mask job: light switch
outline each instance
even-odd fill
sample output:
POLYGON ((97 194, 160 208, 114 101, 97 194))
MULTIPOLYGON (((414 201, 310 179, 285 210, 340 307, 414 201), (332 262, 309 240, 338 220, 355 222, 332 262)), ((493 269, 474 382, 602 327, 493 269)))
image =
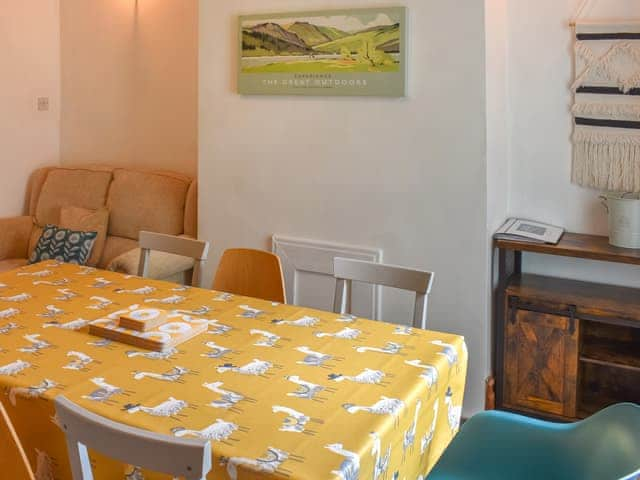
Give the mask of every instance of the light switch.
POLYGON ((38 97, 37 100, 37 107, 38 111, 48 111, 49 109, 49 98, 47 97, 38 97))

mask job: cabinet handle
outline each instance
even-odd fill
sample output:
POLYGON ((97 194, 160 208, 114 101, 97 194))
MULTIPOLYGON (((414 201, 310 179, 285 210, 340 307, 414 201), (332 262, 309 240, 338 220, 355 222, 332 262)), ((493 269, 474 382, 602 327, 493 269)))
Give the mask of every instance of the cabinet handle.
POLYGON ((570 335, 574 335, 576 331, 576 317, 577 307, 573 305, 571 305, 568 310, 569 316, 569 331, 570 335))
POLYGON ((510 316, 509 319, 511 324, 515 326, 517 319, 517 313, 518 307, 520 304, 520 298, 515 296, 511 296, 513 297, 509 297, 510 316))

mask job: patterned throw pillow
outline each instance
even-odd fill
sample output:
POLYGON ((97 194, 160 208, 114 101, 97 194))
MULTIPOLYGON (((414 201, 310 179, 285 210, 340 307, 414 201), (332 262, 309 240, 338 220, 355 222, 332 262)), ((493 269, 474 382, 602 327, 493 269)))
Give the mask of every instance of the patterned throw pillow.
POLYGON ((55 225, 47 225, 44 229, 42 234, 30 258, 31 264, 46 260, 55 260, 67 263, 81 265, 85 265, 90 256, 97 236, 97 232, 87 232, 77 231, 61 228, 55 225))

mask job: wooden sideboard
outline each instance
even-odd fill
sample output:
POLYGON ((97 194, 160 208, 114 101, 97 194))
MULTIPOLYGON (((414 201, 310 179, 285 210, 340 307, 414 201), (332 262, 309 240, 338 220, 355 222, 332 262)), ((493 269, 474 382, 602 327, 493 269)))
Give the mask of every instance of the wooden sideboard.
POLYGON ((586 417, 611 404, 626 401, 640 403, 640 289, 594 283, 522 273, 522 253, 526 252, 618 263, 640 265, 640 250, 630 250, 609 246, 607 237, 566 233, 557 246, 500 240, 493 242, 498 253, 497 280, 494 309, 493 346, 494 391, 488 393, 488 399, 495 395, 495 408, 556 420, 572 421, 586 417))

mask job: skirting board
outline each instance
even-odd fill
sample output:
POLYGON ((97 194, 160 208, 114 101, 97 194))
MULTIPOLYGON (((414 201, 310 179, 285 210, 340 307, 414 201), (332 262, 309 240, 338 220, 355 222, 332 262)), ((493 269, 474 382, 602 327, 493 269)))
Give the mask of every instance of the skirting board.
MULTIPOLYGON (((272 251, 281 258, 287 293, 287 300, 289 304, 299 305, 302 297, 299 287, 300 276, 306 274, 318 275, 333 278, 333 258, 339 257, 377 262, 382 262, 383 253, 381 249, 353 246, 337 243, 295 238, 275 234, 272 238, 272 251)), ((371 312, 364 312, 368 318, 380 319, 381 303, 380 287, 372 286, 362 286, 358 289, 354 288, 354 308, 356 304, 365 305, 365 309, 371 312)), ((329 294, 331 298, 324 302, 325 305, 332 305, 334 289, 325 288, 322 293, 325 297, 329 294)))

